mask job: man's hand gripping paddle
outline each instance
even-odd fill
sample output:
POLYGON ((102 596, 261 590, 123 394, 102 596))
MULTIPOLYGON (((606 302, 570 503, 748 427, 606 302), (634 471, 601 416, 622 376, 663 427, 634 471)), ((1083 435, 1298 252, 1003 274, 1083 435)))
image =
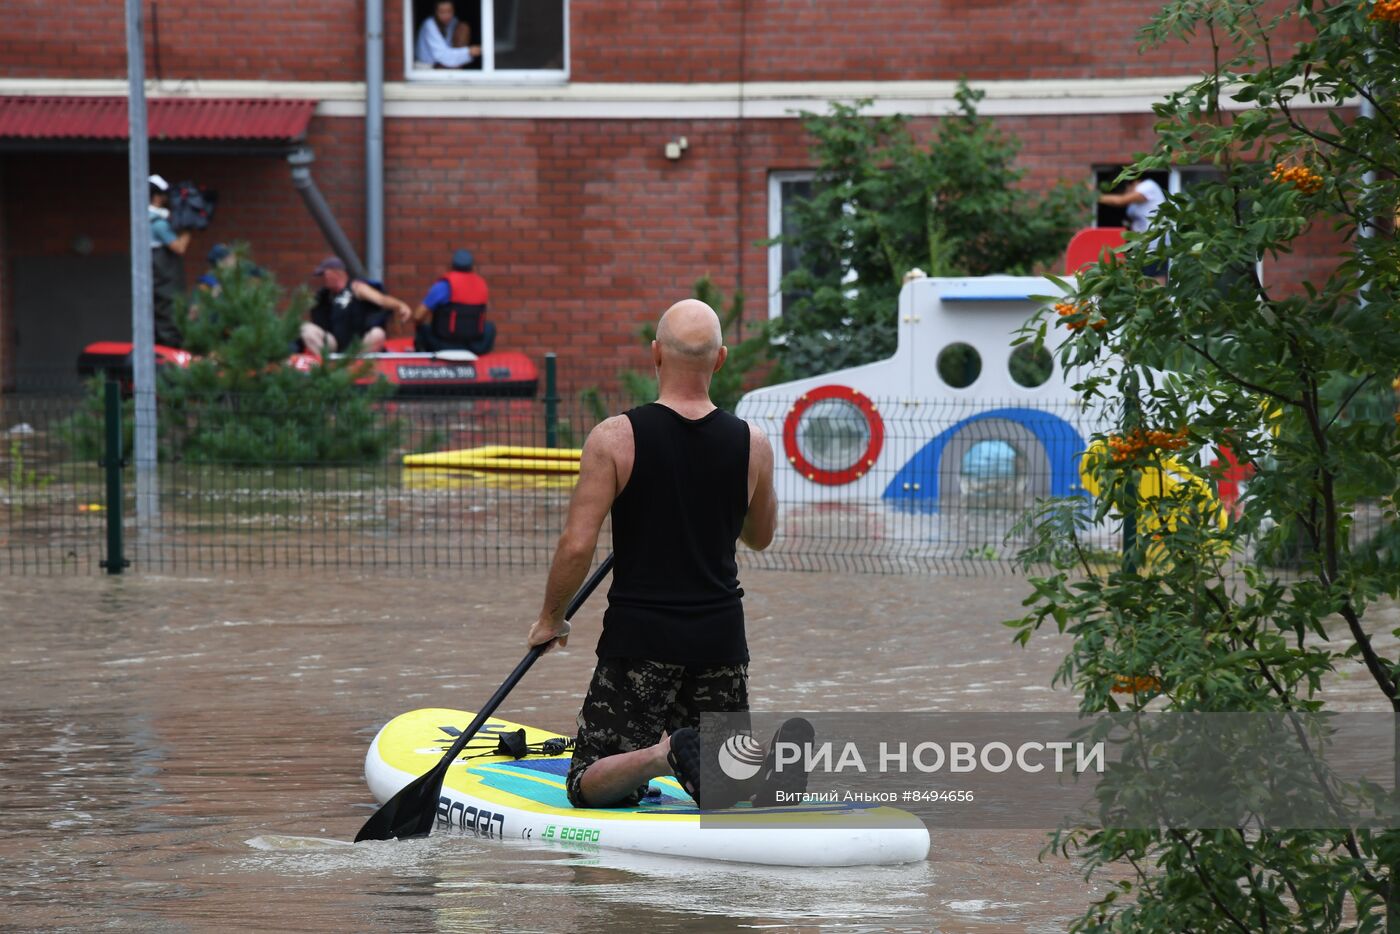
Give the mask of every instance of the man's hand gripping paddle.
MULTIPOLYGON (((355 841, 398 839, 429 835, 436 821, 441 786, 448 770, 457 757, 550 643, 533 647, 481 709, 467 728, 463 730, 449 750, 431 770, 409 783, 374 813, 356 835, 355 841)), ((609 554, 574 596, 566 610, 564 620, 569 621, 611 569, 614 555, 609 554)))

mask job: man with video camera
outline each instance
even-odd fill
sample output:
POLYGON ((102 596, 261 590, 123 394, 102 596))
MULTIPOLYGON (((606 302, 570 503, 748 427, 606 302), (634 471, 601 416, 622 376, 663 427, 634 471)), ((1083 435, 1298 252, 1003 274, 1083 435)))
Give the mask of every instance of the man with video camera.
POLYGON ((157 344, 178 348, 182 345, 183 336, 176 323, 175 309, 176 299, 185 289, 185 272, 183 258, 192 238, 192 231, 188 229, 177 231, 171 221, 170 200, 170 184, 161 176, 153 173, 149 178, 150 202, 148 212, 151 225, 151 234, 155 340, 157 344))
POLYGON ((148 177, 150 197, 148 212, 151 227, 155 343, 180 348, 184 339, 177 323, 176 306, 177 299, 185 290, 186 281, 183 257, 188 248, 194 231, 204 230, 212 220, 218 194, 188 181, 171 186, 161 175, 153 174, 148 177))

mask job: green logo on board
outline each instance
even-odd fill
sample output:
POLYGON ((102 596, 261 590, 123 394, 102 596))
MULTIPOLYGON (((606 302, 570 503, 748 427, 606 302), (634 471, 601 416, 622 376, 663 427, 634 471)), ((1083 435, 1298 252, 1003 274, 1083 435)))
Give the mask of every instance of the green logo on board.
POLYGON ((550 824, 545 829, 541 836, 541 840, 587 843, 600 843, 600 831, 596 829, 574 827, 550 824))

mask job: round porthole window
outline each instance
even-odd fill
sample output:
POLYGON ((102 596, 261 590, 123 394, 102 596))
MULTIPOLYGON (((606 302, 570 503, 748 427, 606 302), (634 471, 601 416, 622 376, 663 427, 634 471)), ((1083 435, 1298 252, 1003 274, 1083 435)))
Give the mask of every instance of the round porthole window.
POLYGON ((1053 359, 1049 350, 1043 344, 1028 342, 1017 346, 1012 352, 1008 362, 1010 377, 1017 385, 1027 388, 1035 388, 1044 384, 1053 373, 1053 359))
POLYGON ((938 355, 936 365, 940 379, 949 386, 956 389, 966 388, 974 383, 980 374, 981 366, 980 356, 976 349, 968 344, 959 342, 948 345, 938 355))
POLYGON ((784 424, 784 450, 794 469, 813 482, 829 485, 848 484, 863 476, 875 465, 883 443, 883 424, 878 412, 868 397, 848 387, 831 385, 807 392, 788 412, 784 424))

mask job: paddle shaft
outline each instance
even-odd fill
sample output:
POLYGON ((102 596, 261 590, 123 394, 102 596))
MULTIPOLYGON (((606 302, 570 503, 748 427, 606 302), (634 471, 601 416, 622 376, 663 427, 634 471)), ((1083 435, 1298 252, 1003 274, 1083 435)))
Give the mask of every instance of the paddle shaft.
MULTIPOLYGON (((533 664, 545 651, 550 643, 545 643, 531 648, 434 767, 407 785, 374 813, 357 834, 355 841, 424 835, 430 832, 435 821, 442 781, 453 762, 533 664)), ((564 620, 569 621, 611 569, 614 561, 613 553, 609 553, 574 596, 565 611, 564 620)))
MULTIPOLYGON (((461 734, 433 770, 445 773, 457 756, 491 716, 537 659, 543 654, 551 643, 545 643, 531 648, 506 679, 481 709, 471 723, 461 734)), ((613 565, 614 556, 610 553, 586 581, 570 602, 565 611, 564 620, 569 621, 586 600, 599 585, 613 565)))

